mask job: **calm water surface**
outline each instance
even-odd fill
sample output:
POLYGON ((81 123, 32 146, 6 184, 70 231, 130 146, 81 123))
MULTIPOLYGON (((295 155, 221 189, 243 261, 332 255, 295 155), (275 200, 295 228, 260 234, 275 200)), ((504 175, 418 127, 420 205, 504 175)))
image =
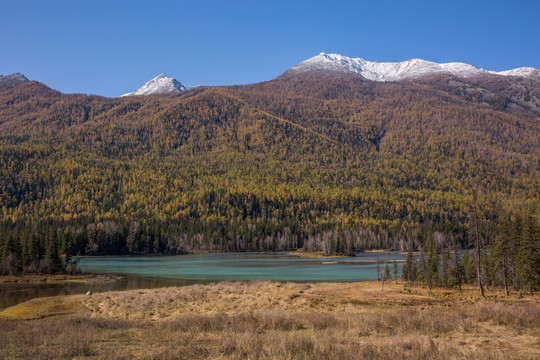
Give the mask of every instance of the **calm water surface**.
POLYGON ((228 280, 235 281, 265 280, 306 282, 327 281, 364 281, 377 279, 376 264, 377 259, 383 270, 385 258, 390 264, 394 260, 404 260, 404 256, 395 252, 387 255, 379 253, 359 253, 356 257, 338 258, 309 258, 280 253, 215 253, 211 254, 195 254, 172 256, 102 257, 94 257, 82 258, 79 263, 80 269, 99 274, 122 274, 119 280, 97 281, 63 284, 24 284, 0 285, 0 309, 37 297, 85 293, 89 291, 97 292, 184 285, 228 280))
MULTIPOLYGON (((375 261, 384 262, 385 255, 375 253, 360 253, 357 257, 339 258, 311 258, 295 256, 284 253, 213 253, 211 254, 195 254, 175 256, 115 257, 94 257, 81 259, 79 265, 83 270, 98 273, 116 273, 138 275, 161 278, 201 281, 246 280, 303 281, 354 281, 377 280, 375 261)), ((399 254, 388 254, 388 262, 397 259, 402 260, 403 256, 399 254)))
POLYGON ((83 294, 89 291, 96 292, 115 291, 174 286, 181 286, 196 283, 193 281, 164 279, 141 276, 123 275, 124 276, 103 278, 99 276, 95 279, 86 280, 64 283, 60 282, 26 283, 22 283, 0 284, 0 310, 34 298, 53 296, 79 294, 83 294))

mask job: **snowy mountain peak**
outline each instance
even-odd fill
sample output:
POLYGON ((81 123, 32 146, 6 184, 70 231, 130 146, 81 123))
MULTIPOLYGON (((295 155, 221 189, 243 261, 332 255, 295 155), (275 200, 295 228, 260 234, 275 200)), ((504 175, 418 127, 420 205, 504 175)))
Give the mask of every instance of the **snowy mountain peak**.
POLYGON ((185 86, 175 79, 168 77, 164 74, 161 74, 150 80, 138 89, 133 92, 122 95, 122 96, 145 95, 153 95, 175 93, 187 90, 185 86))
POLYGON ((19 73, 15 73, 13 74, 4 76, 0 74, 0 84, 15 83, 26 82, 30 81, 23 74, 19 73))
POLYGON ((329 54, 323 52, 294 66, 285 73, 290 74, 296 74, 310 72, 322 72, 355 73, 360 75, 369 80, 385 82, 420 78, 426 76, 438 74, 448 74, 460 77, 469 77, 487 74, 492 74, 506 76, 516 76, 536 79, 540 79, 540 71, 533 68, 521 68, 500 72, 488 71, 469 64, 457 62, 447 63, 437 63, 416 58, 401 62, 384 62, 370 61, 360 58, 351 58, 337 54, 329 54))

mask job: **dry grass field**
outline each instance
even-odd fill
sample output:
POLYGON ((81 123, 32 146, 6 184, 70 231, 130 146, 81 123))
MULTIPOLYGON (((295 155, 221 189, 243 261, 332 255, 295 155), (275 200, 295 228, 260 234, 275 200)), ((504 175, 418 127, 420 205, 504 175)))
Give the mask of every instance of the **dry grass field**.
POLYGON ((404 359, 540 359, 540 297, 518 298, 517 293, 507 298, 499 291, 488 291, 488 299, 480 299, 473 288, 466 288, 462 297, 457 291, 437 289, 432 297, 422 288, 405 289, 402 283, 385 284, 385 291, 381 294, 380 283, 371 282, 353 283, 320 283, 310 284, 263 282, 224 282, 215 284, 147 290, 140 290, 37 299, 0 311, 0 359, 98 358, 103 359, 127 358, 159 359, 404 359))

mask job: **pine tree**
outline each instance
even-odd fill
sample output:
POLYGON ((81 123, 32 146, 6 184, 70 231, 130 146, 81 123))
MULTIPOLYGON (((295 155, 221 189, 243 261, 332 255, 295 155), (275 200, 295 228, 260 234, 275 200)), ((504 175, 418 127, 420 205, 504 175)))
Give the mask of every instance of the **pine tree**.
POLYGON ((61 261, 59 253, 59 247, 57 234, 55 228, 52 226, 47 229, 45 244, 45 252, 43 262, 44 260, 44 270, 48 273, 53 273, 61 269, 61 261))
POLYGON ((20 240, 21 244, 21 265, 24 272, 24 270, 29 264, 31 260, 32 254, 30 253, 31 231, 30 222, 27 222, 25 229, 20 240))
POLYGON ((449 268, 451 260, 450 257, 450 253, 443 248, 441 258, 440 271, 440 275, 439 277, 441 285, 446 289, 448 286, 449 268))
POLYGON ((466 281, 466 282, 470 284, 475 282, 476 280, 477 273, 476 271, 476 267, 473 254, 469 252, 468 252, 463 255, 463 261, 464 277, 466 281))
POLYGON ((486 247, 481 253, 482 273, 482 277, 484 280, 484 285, 488 290, 490 285, 494 285, 495 280, 494 269, 494 262, 493 257, 490 253, 486 247))
POLYGON ((432 289, 431 291, 432 285, 432 281, 430 277, 429 271, 426 264, 424 250, 423 252, 423 247, 419 250, 421 251, 419 265, 418 264, 419 274, 421 274, 421 278, 425 281, 426 285, 428 286, 429 294, 432 295, 432 289))
POLYGON ((524 229, 521 243, 518 249, 517 266, 519 280, 523 288, 528 290, 531 296, 533 291, 537 289, 540 283, 540 245, 540 233, 537 222, 531 214, 527 214, 523 217, 524 223, 524 229))
POLYGON ((390 268, 388 264, 388 262, 385 266, 384 273, 384 279, 386 280, 390 280, 392 279, 391 274, 390 268))
POLYGON ((497 233, 494 237, 491 247, 491 251, 493 259, 494 273, 498 274, 507 297, 509 294, 508 280, 510 272, 509 269, 510 260, 512 257, 513 246, 511 244, 512 240, 511 231, 511 224, 506 215, 499 216, 499 223, 497 227, 497 233))
POLYGON ((409 246, 407 255, 405 263, 403 266, 402 271, 402 280, 407 282, 410 287, 412 285, 414 281, 416 276, 415 277, 416 270, 414 266, 413 243, 412 238, 409 242, 409 246))
POLYGON ((429 253, 427 263, 427 275, 429 278, 431 283, 435 286, 439 284, 439 256, 437 246, 433 240, 431 240, 430 243, 429 253))
POLYGON ((511 240, 510 245, 512 248, 510 252, 511 256, 510 262, 510 266, 512 273, 512 281, 514 290, 518 291, 521 287, 519 273, 519 264, 518 255, 520 251, 523 235, 523 220, 521 214, 517 214, 512 218, 511 235, 511 240))
POLYGON ((460 296, 462 296, 462 284, 464 276, 465 271, 461 260, 459 254, 459 247, 455 243, 453 254, 453 267, 450 272, 451 276, 455 279, 457 285, 460 292, 460 296))

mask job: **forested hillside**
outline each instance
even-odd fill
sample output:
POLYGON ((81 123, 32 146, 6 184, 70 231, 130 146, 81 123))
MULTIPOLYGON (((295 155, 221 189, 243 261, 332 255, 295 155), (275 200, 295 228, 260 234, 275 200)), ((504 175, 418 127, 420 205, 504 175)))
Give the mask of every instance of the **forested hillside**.
POLYGON ((273 81, 243 86, 219 87, 198 87, 173 96, 108 98, 95 96, 62 94, 34 81, 0 86, 0 240, 5 269, 59 268, 62 254, 179 253, 194 250, 280 250, 298 248, 342 254, 369 248, 406 249, 411 239, 420 245, 432 241, 433 233, 441 233, 464 248, 471 246, 470 231, 475 207, 483 243, 488 244, 501 221, 518 215, 538 219, 540 208, 540 120, 534 92, 526 99, 522 88, 505 98, 505 86, 484 80, 469 81, 442 76, 415 82, 375 83, 358 76, 325 76, 313 74, 300 77, 282 76, 273 81))

